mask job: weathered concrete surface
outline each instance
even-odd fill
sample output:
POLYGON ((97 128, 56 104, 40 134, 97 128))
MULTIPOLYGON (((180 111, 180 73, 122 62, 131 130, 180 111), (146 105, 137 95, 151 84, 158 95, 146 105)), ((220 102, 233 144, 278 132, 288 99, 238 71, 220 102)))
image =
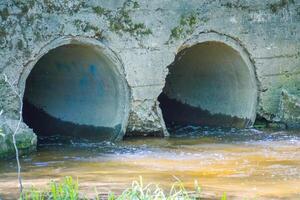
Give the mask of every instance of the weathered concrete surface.
MULTIPOLYGON (((128 123, 123 123, 127 128, 127 132, 162 132, 163 122, 158 106, 157 98, 162 91, 168 71, 167 67, 173 62, 177 53, 186 47, 198 42, 213 41, 222 42, 231 46, 232 41, 247 53, 248 58, 254 67, 257 82, 258 94, 256 110, 257 114, 270 121, 278 121, 295 125, 299 123, 280 114, 282 90, 286 90, 289 94, 299 98, 300 94, 300 33, 300 2, 296 0, 269 0, 265 1, 257 0, 250 1, 246 0, 235 1, 223 0, 186 1, 172 0, 135 1, 115 0, 86 1, 42 0, 7 0, 0 2, 0 58, 0 75, 5 73, 14 84, 19 87, 21 93, 24 93, 26 79, 35 63, 50 50, 62 45, 65 40, 88 38, 96 43, 112 50, 124 69, 123 75, 130 89, 129 113, 127 117, 128 123)), ((0 103, 4 115, 13 119, 17 117, 18 105, 14 100, 8 100, 9 91, 4 92, 1 88, 0 103)), ((296 111, 290 111, 295 113, 289 116, 297 115, 296 111)))
MULTIPOLYGON (((0 159, 6 158, 10 158, 15 156, 15 150, 13 144, 13 134, 18 122, 17 120, 8 120, 1 117, 0 118, 0 159)), ((37 138, 33 131, 24 124, 22 124, 19 129, 19 130, 16 134, 16 142, 19 152, 20 156, 31 152, 36 150, 37 138)))
POLYGON ((12 118, 18 118, 19 114, 19 108, 20 104, 19 99, 15 93, 12 90, 11 86, 5 81, 5 77, 1 73, 0 80, 0 92, 1 96, 0 101, 0 113, 5 114, 7 117, 12 118))
POLYGON ((283 90, 282 93, 281 104, 280 108, 280 112, 279 112, 281 116, 279 119, 279 121, 281 121, 285 123, 288 127, 289 128, 300 128, 300 98, 296 96, 290 94, 285 90, 283 90))

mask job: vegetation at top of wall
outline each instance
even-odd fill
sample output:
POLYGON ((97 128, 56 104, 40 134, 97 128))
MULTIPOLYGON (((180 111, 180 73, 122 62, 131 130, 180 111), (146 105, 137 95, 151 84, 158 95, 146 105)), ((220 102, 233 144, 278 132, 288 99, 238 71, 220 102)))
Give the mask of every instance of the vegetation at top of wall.
MULTIPOLYGON (((242 3, 239 1, 229 1, 231 2, 221 3, 221 6, 231 9, 236 9, 246 11, 257 11, 261 9, 264 9, 257 6, 250 4, 242 3)), ((276 13, 283 8, 290 4, 295 3, 295 0, 277 0, 277 2, 273 3, 267 3, 265 9, 270 9, 272 13, 276 13)))
POLYGON ((49 13, 51 13, 53 11, 60 11, 62 8, 59 6, 58 6, 55 4, 50 0, 43 0, 43 2, 45 6, 46 11, 49 13))
POLYGON ((118 9, 115 11, 111 10, 98 6, 93 8, 94 13, 95 13, 100 16, 105 16, 109 23, 109 28, 110 30, 119 34, 126 33, 128 33, 135 36, 141 36, 148 35, 152 34, 152 31, 148 28, 146 27, 144 23, 138 23, 134 22, 130 15, 131 11, 140 7, 139 3, 137 1, 129 0, 128 0, 123 3, 122 7, 118 9))
MULTIPOLYGON (((134 0, 126 0, 121 7, 115 10, 106 9, 100 6, 92 7, 94 13, 100 16, 104 16, 108 22, 108 25, 110 30, 119 34, 128 33, 134 36, 144 36, 152 34, 152 32, 144 23, 136 22, 133 19, 130 14, 134 9, 138 9, 140 6, 138 2, 134 0)), ((77 2, 75 1, 71 3, 67 1, 61 1, 43 0, 39 1, 33 0, 12 0, 14 7, 20 10, 19 14, 27 16, 29 10, 35 6, 41 7, 44 12, 51 13, 68 13, 72 15, 78 12, 82 8, 87 8, 86 3, 82 1, 77 2)), ((97 26, 91 24, 87 22, 79 23, 78 21, 73 23, 82 30, 87 31, 91 30, 95 31, 95 36, 98 38, 103 38, 102 33, 97 26)), ((0 16, 2 20, 6 20, 10 15, 8 7, 0 10, 0 16)), ((36 14, 35 12, 34 17, 26 20, 31 23, 33 19, 35 19, 36 14)), ((1 30, 0 36, 4 36, 5 32, 1 30)), ((37 38, 41 38, 39 33, 36 33, 37 38)))
POLYGON ((13 4, 19 9, 21 10, 21 13, 19 13, 23 15, 25 14, 32 8, 34 7, 36 0, 12 0, 13 4))
POLYGON ((56 12, 69 13, 71 14, 76 13, 82 8, 86 7, 86 2, 84 1, 63 1, 43 0, 38 1, 36 0, 11 0, 12 4, 14 7, 19 9, 21 11, 18 14, 24 15, 27 14, 29 10, 33 8, 35 6, 42 9, 43 12, 52 13, 56 12))
POLYGON ((111 13, 111 10, 109 10, 100 6, 97 6, 92 8, 94 12, 95 13, 100 16, 105 15, 106 16, 111 13))
POLYGON ((198 21, 198 17, 196 13, 189 13, 191 14, 181 16, 180 19, 179 25, 178 25, 172 29, 171 28, 171 33, 169 38, 168 43, 171 43, 175 41, 173 40, 183 39, 189 34, 190 34, 195 30, 199 20, 198 21))
MULTIPOLYGON (((27 13, 29 9, 30 9, 34 6, 35 2, 35 0, 25 0, 27 1, 21 0, 12 0, 13 5, 21 11, 20 13, 17 13, 23 15, 27 13)), ((2 20, 5 21, 8 17, 10 14, 8 8, 9 7, 6 7, 1 10, 0 11, 0 15, 2 20)))
POLYGON ((287 6, 288 5, 293 3, 294 5, 295 1, 293 0, 279 0, 279 2, 275 3, 269 4, 269 7, 272 13, 276 13, 281 9, 287 6))
POLYGON ((236 2, 227 2, 223 4, 220 5, 231 9, 235 9, 246 10, 250 9, 250 6, 242 4, 238 1, 236 2))
MULTIPOLYGON (((180 180, 177 180, 172 186, 169 192, 164 191, 162 188, 155 184, 147 184, 145 185, 141 177, 139 181, 133 181, 131 187, 125 189, 119 196, 111 192, 105 197, 99 195, 95 188, 95 194, 93 199, 122 200, 181 200, 193 200, 200 199, 201 189, 196 180, 195 182, 193 191, 188 191, 180 180)), ((21 196, 20 200, 71 200, 88 199, 81 194, 80 195, 78 180, 75 180, 71 177, 65 177, 63 181, 59 182, 51 181, 48 188, 44 191, 41 191, 33 187, 29 190, 25 191, 21 196)), ((227 198, 225 192, 220 200, 226 200, 227 198)))
POLYGON ((56 3, 52 0, 43 0, 43 4, 42 5, 45 10, 49 13, 53 13, 53 11, 58 12, 62 11, 63 13, 67 12, 71 14, 76 13, 82 8, 86 7, 86 2, 84 1, 63 1, 56 3))
POLYGON ((103 32, 103 30, 101 30, 96 26, 93 25, 89 22, 87 22, 77 19, 73 22, 77 29, 82 31, 84 32, 93 31, 95 37, 101 40, 104 39, 103 32))

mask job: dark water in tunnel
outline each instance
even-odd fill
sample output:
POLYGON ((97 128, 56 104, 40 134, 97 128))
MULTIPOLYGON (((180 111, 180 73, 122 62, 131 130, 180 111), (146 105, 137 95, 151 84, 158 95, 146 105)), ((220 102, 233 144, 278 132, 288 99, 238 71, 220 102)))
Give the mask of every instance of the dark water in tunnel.
MULTIPOLYGON (((196 179, 202 188, 203 196, 213 199, 220 196, 225 192, 233 199, 300 199, 300 132, 272 131, 260 131, 253 129, 213 129, 188 126, 184 127, 174 127, 172 131, 176 133, 169 138, 127 138, 123 141, 118 143, 105 142, 99 143, 93 143, 89 141, 71 141, 67 144, 62 142, 57 142, 57 137, 48 138, 39 144, 38 151, 30 156, 26 156, 21 159, 25 187, 35 186, 44 187, 52 179, 58 179, 70 175, 79 179, 81 191, 93 195, 95 186, 99 192, 106 193, 111 190, 117 193, 130 185, 132 180, 137 180, 141 175, 146 183, 152 182, 158 183, 165 188, 169 188, 176 177, 182 180, 188 188, 192 188, 196 179)), ((5 199, 16 199, 16 166, 15 161, 0 161, 0 196, 5 199)))
POLYGON ((196 126, 224 127, 232 127, 243 128, 248 127, 252 124, 251 120, 246 118, 232 117, 231 115, 221 114, 213 114, 207 110, 197 107, 192 106, 186 103, 183 103, 177 100, 170 98, 165 94, 161 93, 158 99, 160 103, 161 108, 165 123, 166 123, 167 127, 173 127, 170 129, 173 129, 174 124, 180 124, 186 126, 192 124, 196 126))
POLYGON ((25 99, 23 102, 23 118, 25 123, 37 134, 39 139, 44 138, 39 142, 46 143, 52 143, 58 140, 65 142, 67 142, 71 140, 82 141, 82 139, 86 140, 99 141, 109 140, 110 141, 115 140, 120 135, 121 125, 119 124, 113 127, 108 127, 88 125, 80 124, 59 119, 52 116, 43 110, 38 108, 27 101, 25 99), (53 137, 51 136, 56 135, 53 137))

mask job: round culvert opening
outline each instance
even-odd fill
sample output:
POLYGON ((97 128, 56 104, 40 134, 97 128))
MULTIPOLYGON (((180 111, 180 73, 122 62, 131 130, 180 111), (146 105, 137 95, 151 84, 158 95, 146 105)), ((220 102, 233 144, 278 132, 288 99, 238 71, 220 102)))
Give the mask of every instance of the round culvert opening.
POLYGON ((242 57, 239 52, 226 44, 221 42, 203 42, 185 49, 178 53, 174 61, 169 67, 169 73, 166 79, 166 84, 161 94, 158 98, 165 122, 168 127, 175 125, 194 125, 220 127, 233 127, 242 128, 251 126, 255 118, 255 110, 257 98, 255 73, 242 57))
POLYGON ((128 108, 128 92, 126 82, 119 70, 119 66, 108 57, 104 53, 103 49, 93 45, 77 44, 67 44, 51 50, 40 58, 34 66, 26 80, 26 85, 23 100, 23 119, 26 124, 33 129, 38 136, 54 136, 71 137, 77 139, 83 138, 105 140, 112 140, 122 137, 125 124, 127 120, 128 108))

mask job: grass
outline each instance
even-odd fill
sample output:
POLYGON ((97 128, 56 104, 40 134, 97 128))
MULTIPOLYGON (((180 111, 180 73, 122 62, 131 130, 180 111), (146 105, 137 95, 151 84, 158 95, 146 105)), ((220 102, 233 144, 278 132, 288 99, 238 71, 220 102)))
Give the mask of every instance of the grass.
POLYGON ((79 196, 79 189, 78 180, 74 181, 75 180, 71 177, 65 177, 63 181, 61 182, 51 181, 49 185, 49 189, 45 191, 41 191, 33 187, 30 190, 26 191, 21 195, 20 200, 75 200, 80 199, 79 196))
MULTIPOLYGON (((199 186, 197 181, 194 182, 194 191, 189 191, 185 188, 183 183, 179 179, 172 185, 171 189, 167 192, 157 185, 152 183, 148 184, 144 184, 141 176, 139 181, 133 181, 131 187, 126 189, 119 195, 111 192, 105 197, 98 194, 97 190, 95 190, 94 199, 98 200, 102 199, 113 200, 196 200, 200 199, 201 188, 199 186)), ((37 189, 33 187, 26 191, 21 195, 20 200, 72 200, 87 199, 84 195, 79 192, 79 187, 78 180, 79 179, 75 180, 71 177, 65 177, 61 182, 51 181, 48 188, 43 191, 37 189)), ((227 198, 225 192, 220 200, 226 200, 227 198)))

